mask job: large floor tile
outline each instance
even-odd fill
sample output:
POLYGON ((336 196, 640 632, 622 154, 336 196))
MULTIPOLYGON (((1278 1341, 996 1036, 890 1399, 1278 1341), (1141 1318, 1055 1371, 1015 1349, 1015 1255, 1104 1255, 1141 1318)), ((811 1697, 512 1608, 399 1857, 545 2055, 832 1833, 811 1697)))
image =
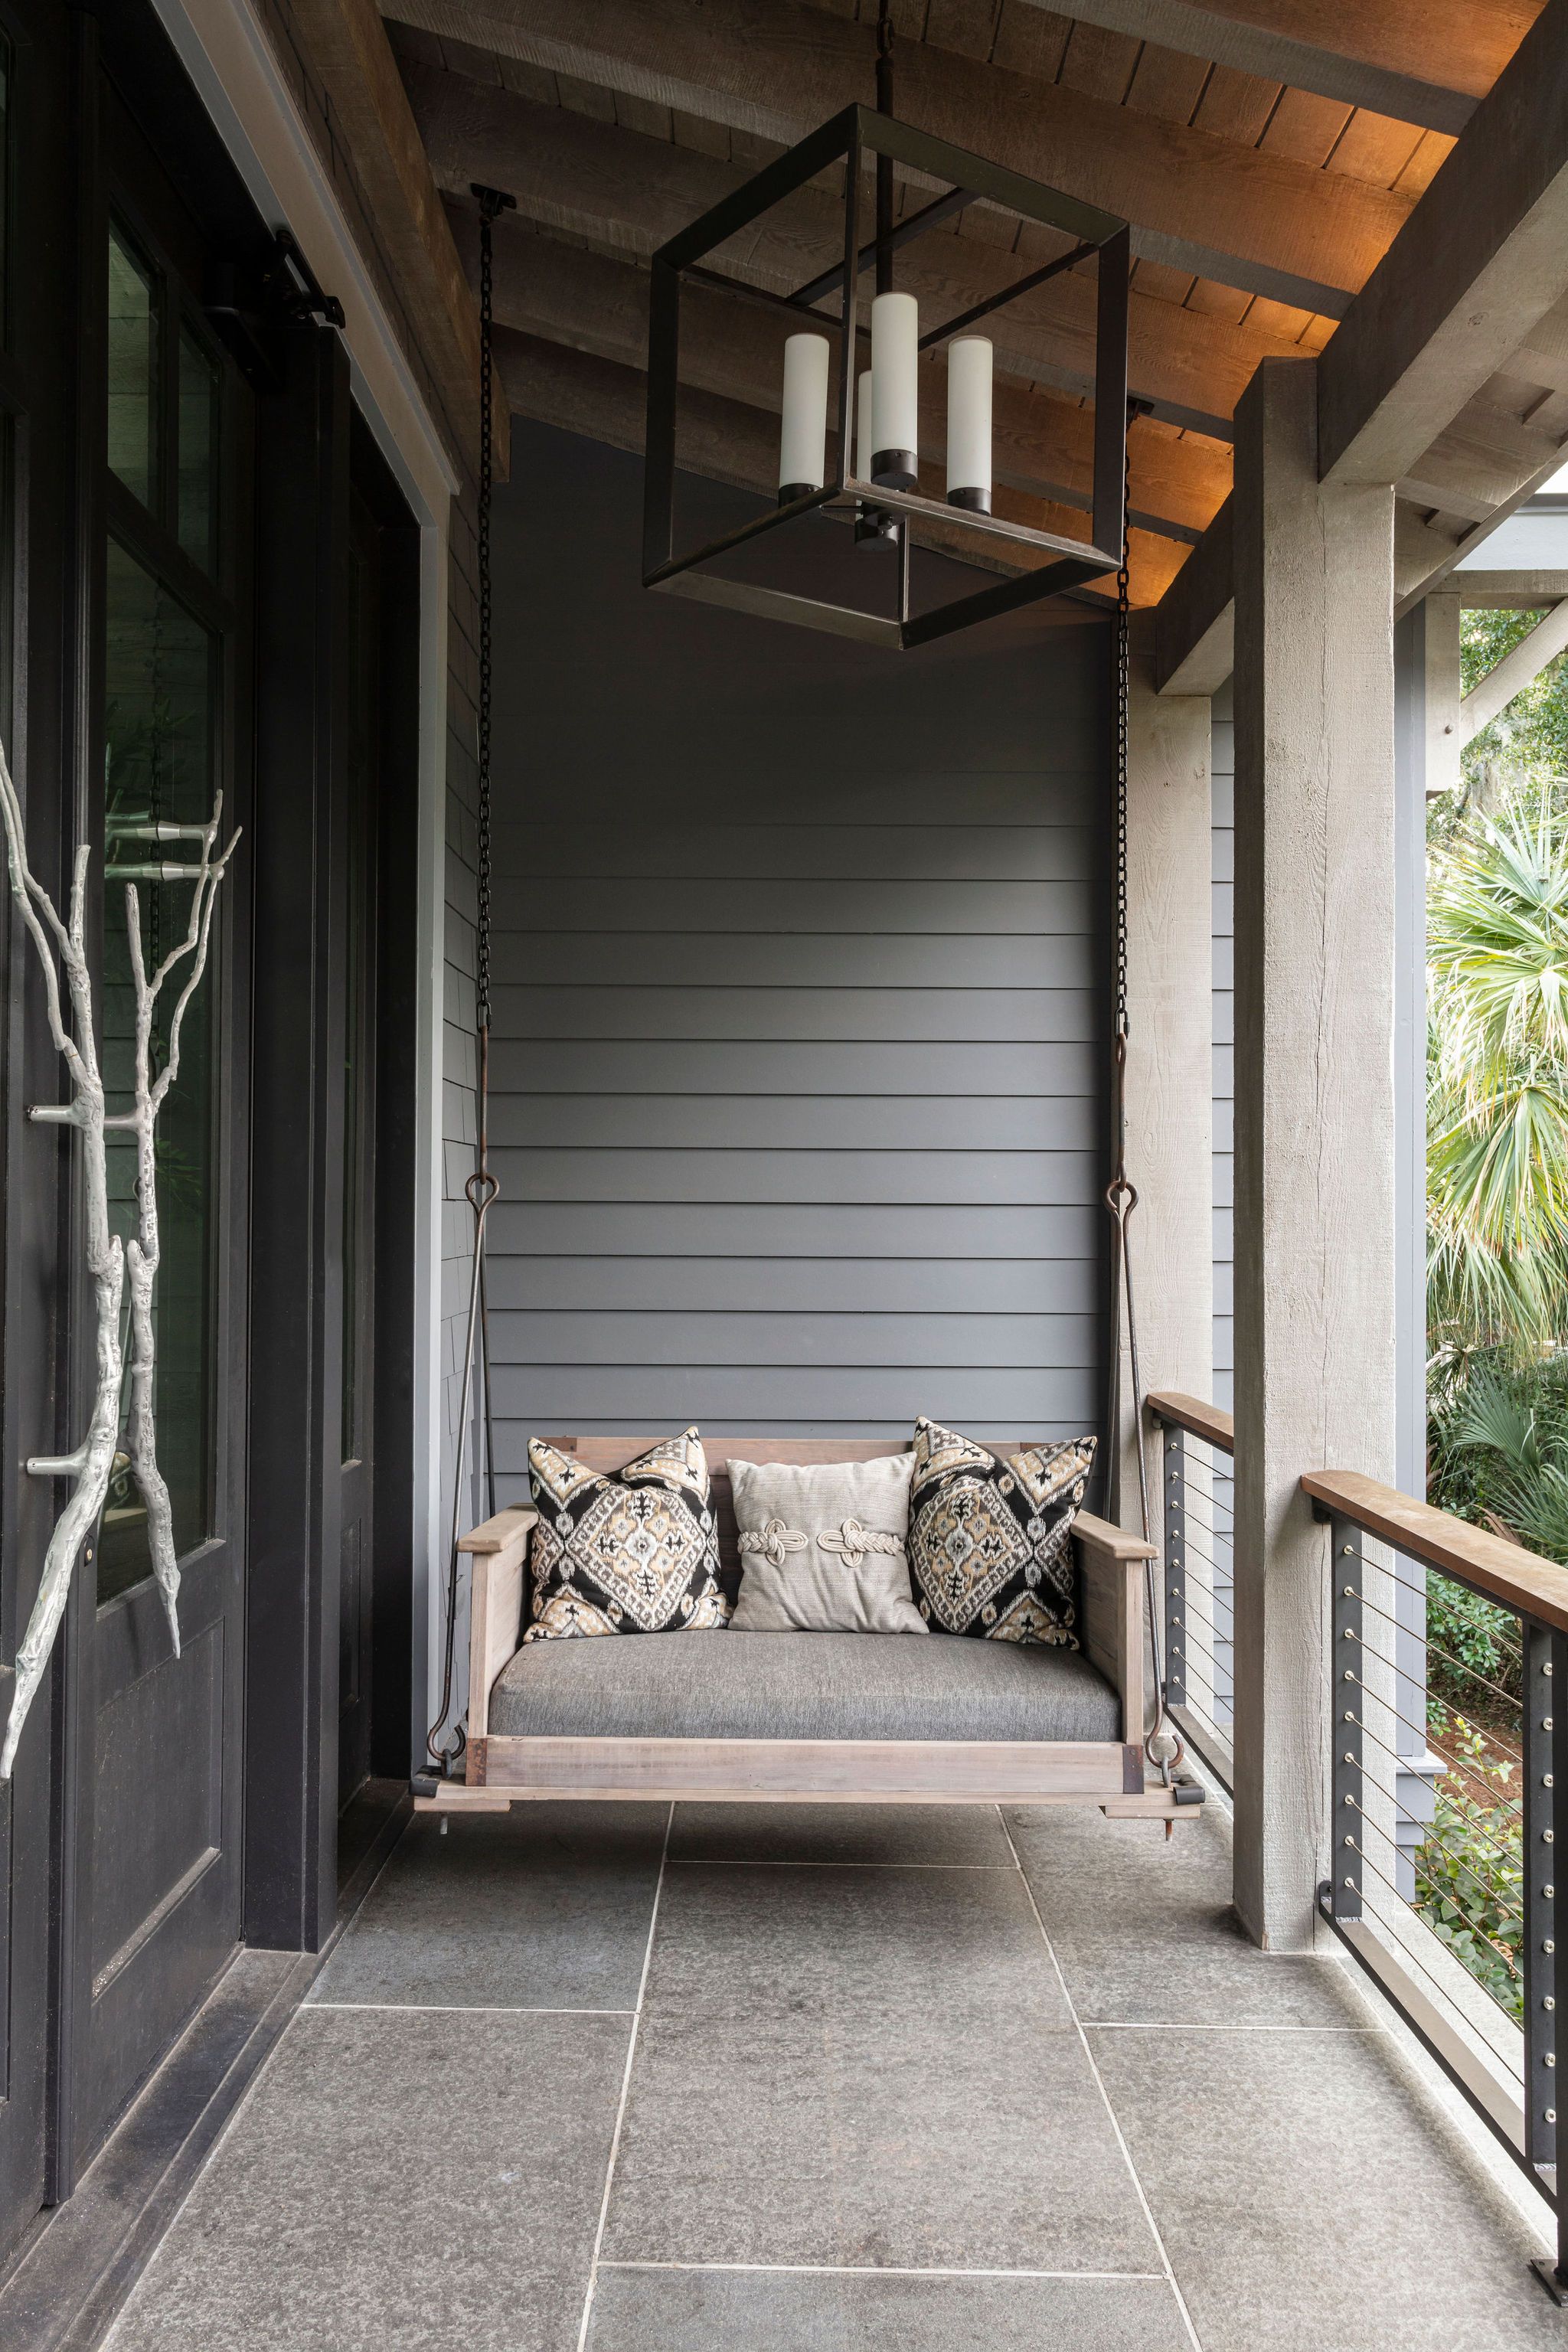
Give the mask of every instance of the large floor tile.
POLYGON ((1003 2032, 1072 2022, 1025 1887, 1016 1872, 671 1864, 667 1871, 647 1990, 649 2008, 711 2019, 834 2017, 852 2010, 894 2020, 929 2019, 937 2032, 968 2032, 977 2021, 1003 2032))
POLYGON ((1063 1808, 1014 1808, 1005 1819, 1076 2007, 1085 2021, 1147 2023, 1324 2025, 1365 2021, 1347 2002, 1342 1964, 1331 1957, 1267 1955, 1245 1936, 1231 1909, 1231 1863, 1227 1826, 1215 1812, 1179 1825, 1167 1842, 1158 1822, 1108 1820, 1097 1811, 1063 1808))
POLYGON ((1197 2030, 1091 2033, 1089 2038, 1205 2352, 1562 2352, 1568 2332, 1526 2266, 1539 2248, 1378 2034, 1234 2032, 1197 2030))
POLYGON ((518 1805, 510 1815, 453 1816, 443 1837, 439 1822, 427 1815, 415 1819, 314 1989, 312 2000, 329 2003, 630 2010, 636 2006, 668 1817, 665 1806, 563 1803, 518 1805))
POLYGON ((1067 2280, 605 2268, 599 2272, 587 2352, 1191 2352, 1172 2294, 1164 2280, 1067 2280))
POLYGON ((305 2010, 296 2019, 111 2332, 106 2352, 422 2352, 449 2343, 468 2352, 574 2352, 630 2029, 625 2019, 305 2010))
POLYGON ((871 1987, 839 2012, 760 2021, 703 2018, 698 1992, 690 2017, 644 2013, 612 2194, 605 2252, 617 2261, 689 2259, 695 2232, 705 2259, 742 2263, 1143 2272, 1157 2266, 1157 2253, 1078 2035, 1006 2013, 975 2016, 934 1990, 925 2011, 881 2008, 871 1987))
POLYGON ((857 1805, 684 1804, 677 1807, 669 1850, 671 1859, 789 1864, 928 1864, 1012 1867, 1014 1856, 994 1806, 857 1805))

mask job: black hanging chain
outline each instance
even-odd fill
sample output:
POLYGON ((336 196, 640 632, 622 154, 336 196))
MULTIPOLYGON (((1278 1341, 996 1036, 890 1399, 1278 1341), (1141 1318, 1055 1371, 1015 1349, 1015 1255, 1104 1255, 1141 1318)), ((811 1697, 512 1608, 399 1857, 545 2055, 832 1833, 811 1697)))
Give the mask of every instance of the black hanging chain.
POLYGON ((452 1504, 451 1538, 447 1576, 442 1691, 438 1712, 427 1734, 427 1752, 443 1775, 451 1775, 468 1746, 462 1725, 453 1725, 449 1746, 443 1742, 453 1697, 464 1480, 476 1355, 480 1359, 485 1439, 485 1467, 490 1515, 495 1511, 495 1478, 485 1273, 485 1221, 500 1188, 488 1162, 488 1127, 491 899, 491 800, 490 773, 492 661, 491 509, 494 470, 493 341, 493 223, 502 210, 515 206, 514 197, 476 183, 470 190, 479 205, 479 411, 480 442, 477 537, 479 658, 478 763, 478 881, 476 923, 476 1011, 478 1139, 475 1169, 463 1188, 475 1219, 452 1504))
POLYGON ((1121 564, 1118 571, 1115 645, 1115 684, 1116 724, 1114 1034, 1124 1041, 1129 1034, 1128 950, 1128 833, 1130 646, 1130 520, 1131 478, 1129 433, 1124 442, 1123 514, 1121 564))
MULTIPOLYGON (((1115 750, 1115 830, 1112 1084, 1114 1171, 1104 1196, 1113 1226, 1110 1360, 1107 1429, 1110 1447, 1119 1452, 1123 1418, 1122 1355, 1125 1347, 1141 1519, 1145 1542, 1151 1540, 1152 1507, 1143 1422, 1143 1400, 1129 1226, 1140 1195, 1127 1174, 1125 1085, 1130 1033, 1128 929, 1130 662, 1131 425, 1139 409, 1130 403, 1124 443, 1121 558, 1118 572, 1114 646, 1115 750)), ((1144 1754, 1168 1789, 1185 1748, 1170 1721, 1162 1632, 1152 1559, 1145 1560, 1145 1601, 1152 1672, 1153 1719, 1142 1738, 1144 1754)))
POLYGON ((491 859, 490 762, 492 682, 491 513, 494 464, 493 364, 493 223, 503 209, 515 208, 514 196, 476 183, 471 191, 479 204, 480 451, 477 541, 479 623, 477 992, 476 1027, 488 1033, 490 1013, 489 980, 491 859))

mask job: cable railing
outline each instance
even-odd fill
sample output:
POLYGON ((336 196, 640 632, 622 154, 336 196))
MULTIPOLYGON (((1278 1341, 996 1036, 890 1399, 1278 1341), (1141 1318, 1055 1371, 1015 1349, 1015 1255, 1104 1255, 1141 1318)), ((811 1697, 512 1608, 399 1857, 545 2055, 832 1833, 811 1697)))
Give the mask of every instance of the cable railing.
POLYGON ((1560 1956, 1555 1930, 1555 1875, 1561 1790, 1568 1794, 1568 1705, 1554 1710, 1553 1694, 1568 1675, 1568 1570, 1495 1535, 1357 1475, 1324 1472, 1303 1476, 1301 1486, 1331 1529, 1331 1870, 1318 1896, 1323 1916, 1539 2187, 1558 2205, 1559 2257, 1536 2266, 1560 2301, 1568 2291, 1568 2200, 1555 2197, 1559 2164, 1568 2164, 1568 2104, 1557 2101, 1556 2012, 1568 2000, 1568 1947, 1560 1956))
POLYGON ((1233 1780, 1234 1424, 1230 1413, 1179 1391, 1161 1391, 1148 1398, 1149 1409, 1163 1433, 1161 1472, 1166 1659, 1170 1712, 1190 1746, 1228 1791, 1233 1780))

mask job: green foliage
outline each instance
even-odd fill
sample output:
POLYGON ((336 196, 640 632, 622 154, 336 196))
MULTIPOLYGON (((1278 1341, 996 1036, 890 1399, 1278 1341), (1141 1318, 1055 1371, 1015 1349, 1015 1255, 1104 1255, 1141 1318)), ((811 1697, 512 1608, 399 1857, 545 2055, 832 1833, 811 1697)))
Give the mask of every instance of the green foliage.
POLYGON ((1456 1759, 1436 1783, 1435 1817, 1415 1856, 1415 1906, 1441 1941, 1516 2021, 1523 2018, 1521 1832, 1513 1761, 1497 1752, 1482 1731, 1458 1714, 1444 1717, 1433 1732, 1446 1755, 1456 1759))
POLYGON ((1516 1699, 1521 1695, 1520 1653, 1516 1621, 1505 1611, 1434 1571, 1427 1579, 1428 1718, 1435 1727, 1452 1707, 1479 1711, 1489 1683, 1516 1699))
POLYGON ((1465 1349, 1499 1343, 1528 1356, 1559 1342, 1568 1309, 1568 798, 1553 781, 1531 808, 1518 804, 1497 821, 1478 817, 1432 855, 1428 895, 1428 1327, 1433 1347, 1465 1349))
MULTIPOLYGON (((1468 786, 1475 793, 1489 767, 1514 780, 1532 773, 1568 773, 1568 675, 1561 656, 1529 686, 1465 749, 1462 762, 1468 786)), ((1461 614, 1461 685, 1467 694, 1544 616, 1541 611, 1469 610, 1461 614)))

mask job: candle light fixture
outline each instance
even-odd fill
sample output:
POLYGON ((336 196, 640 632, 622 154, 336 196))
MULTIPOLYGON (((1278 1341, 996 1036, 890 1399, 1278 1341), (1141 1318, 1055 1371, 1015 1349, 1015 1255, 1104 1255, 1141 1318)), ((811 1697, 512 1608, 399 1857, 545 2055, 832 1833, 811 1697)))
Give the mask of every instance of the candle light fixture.
POLYGON ((803 331, 788 337, 784 345, 778 502, 783 506, 821 488, 826 477, 826 449, 831 346, 826 335, 803 331))
POLYGON ((974 513, 990 514, 992 493, 993 347, 988 338, 966 335, 953 339, 948 354, 947 503, 974 513))
POLYGON ((853 105, 763 170, 659 249, 651 261, 643 584, 735 609, 795 622, 896 649, 910 648, 1117 571, 1122 557, 1129 238, 1127 223, 905 124, 892 114, 885 15, 879 59, 879 111, 853 105), (1092 488, 1085 539, 1043 531, 992 514, 992 343, 969 329, 1023 293, 1093 258, 1096 301, 1092 488), (778 502, 700 548, 677 552, 674 538, 681 288, 691 280, 791 320, 784 345, 778 502), (893 286, 895 255, 913 239, 976 201, 1058 233, 1067 249, 952 319, 922 326, 914 296, 893 286), (822 509, 853 518, 858 541, 895 543, 900 552, 890 613, 866 610, 729 576, 712 567, 768 530, 795 524, 822 509), (843 257, 787 295, 710 268, 707 257, 800 188, 830 173, 843 182, 843 257), (950 554, 957 529, 978 532, 1000 552, 1011 546, 1029 568, 921 612, 910 608, 910 534, 929 533, 950 554), (921 354, 947 345, 947 475, 945 499, 924 496, 920 486, 921 354), (893 167, 938 194, 893 221, 893 167), (867 163, 875 163, 876 226, 867 237, 867 163), (867 321, 859 281, 870 270, 876 286, 867 321))

